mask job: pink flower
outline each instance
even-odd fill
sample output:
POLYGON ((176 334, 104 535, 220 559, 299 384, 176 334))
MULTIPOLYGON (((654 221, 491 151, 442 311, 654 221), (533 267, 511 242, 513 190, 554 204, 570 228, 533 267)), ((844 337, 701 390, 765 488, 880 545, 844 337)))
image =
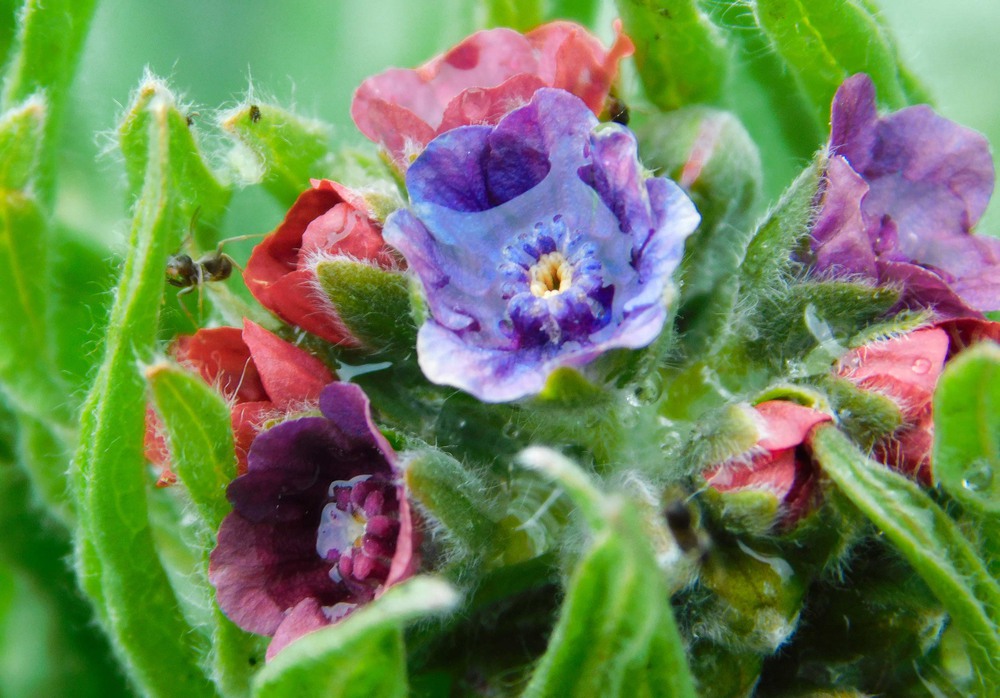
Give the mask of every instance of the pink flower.
POLYGON ((234 507, 221 524, 217 546, 210 555, 209 579, 216 589, 219 606, 233 622, 247 631, 273 637, 266 655, 269 660, 295 638, 336 622, 383 593, 385 589, 413 575, 419 564, 418 538, 395 453, 372 421, 368 399, 358 386, 332 382, 318 399, 319 414, 287 420, 259 434, 250 452, 248 470, 229 485, 226 495, 234 507))
POLYGON ((596 115, 603 110, 620 60, 635 51, 631 40, 621 32, 621 22, 615 21, 616 38, 610 49, 605 50, 598 40, 583 28, 571 22, 558 21, 543 25, 525 34, 502 28, 477 32, 447 52, 417 69, 391 69, 365 80, 355 93, 350 114, 358 127, 369 139, 384 146, 401 170, 437 135, 459 126, 474 124, 494 125, 508 112, 527 103, 535 92, 542 87, 554 87, 568 91, 582 99, 596 115))
POLYGON ((947 361, 971 344, 986 340, 1000 341, 1000 323, 973 318, 963 318, 941 322, 930 328, 919 330, 852 350, 838 361, 836 372, 862 389, 880 394, 888 398, 898 406, 902 423, 895 433, 875 444, 874 456, 879 461, 926 484, 932 483, 931 456, 934 433, 932 407, 934 390, 947 361))
MULTIPOLYGON (((315 406, 323 387, 336 378, 321 361, 246 319, 243 330, 227 327, 200 330, 193 335, 179 337, 171 347, 170 354, 180 363, 197 372, 205 382, 216 387, 231 405, 231 417, 239 474, 246 472, 249 448, 261 425, 269 419, 315 406)), ((162 424, 154 411, 148 408, 144 446, 147 459, 164 469, 158 484, 162 486, 172 484, 176 479, 170 468, 170 455, 162 433, 162 424)))
POLYGON ((300 195, 279 227, 254 248, 244 272, 244 279, 249 290, 258 301, 285 321, 332 343, 350 347, 360 346, 360 342, 344 326, 330 302, 319 287, 313 265, 316 261, 340 256, 370 262, 386 269, 398 268, 398 260, 383 241, 380 224, 370 218, 363 197, 330 180, 313 180, 311 189, 300 195))
POLYGON ((758 441, 752 450, 710 468, 703 473, 707 485, 721 492, 752 490, 770 492, 779 500, 783 509, 782 521, 786 524, 792 523, 808 512, 816 482, 816 469, 803 448, 807 443, 810 432, 817 425, 832 419, 828 414, 787 401, 775 400, 761 403, 753 407, 753 415, 758 427, 758 441))

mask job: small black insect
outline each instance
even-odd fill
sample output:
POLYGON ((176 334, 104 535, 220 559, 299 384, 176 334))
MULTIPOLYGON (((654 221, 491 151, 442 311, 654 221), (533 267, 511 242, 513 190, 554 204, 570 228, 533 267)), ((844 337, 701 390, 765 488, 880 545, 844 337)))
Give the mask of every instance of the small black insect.
POLYGON ((251 105, 249 108, 249 115, 252 122, 255 123, 259 122, 261 118, 261 113, 260 108, 256 105, 251 105))
MULTIPOLYGON (((182 289, 177 293, 178 298, 197 289, 199 293, 198 301, 199 317, 201 316, 202 308, 201 288, 205 283, 225 281, 230 278, 235 268, 240 268, 233 258, 222 252, 224 245, 237 241, 260 237, 264 234, 252 234, 228 238, 219 242, 215 250, 201 256, 196 260, 188 254, 180 252, 167 258, 165 273, 166 280, 169 285, 182 289)), ((188 236, 190 240, 198 215, 197 210, 191 221, 188 236)), ((193 323, 197 324, 182 302, 181 307, 193 323)))

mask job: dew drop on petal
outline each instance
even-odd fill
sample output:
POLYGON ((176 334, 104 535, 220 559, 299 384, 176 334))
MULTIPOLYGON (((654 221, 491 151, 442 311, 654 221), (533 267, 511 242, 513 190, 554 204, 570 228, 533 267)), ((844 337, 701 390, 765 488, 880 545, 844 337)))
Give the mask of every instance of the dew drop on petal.
POLYGON ((918 375, 923 375, 929 372, 931 365, 930 359, 922 358, 916 358, 911 365, 911 370, 918 375))

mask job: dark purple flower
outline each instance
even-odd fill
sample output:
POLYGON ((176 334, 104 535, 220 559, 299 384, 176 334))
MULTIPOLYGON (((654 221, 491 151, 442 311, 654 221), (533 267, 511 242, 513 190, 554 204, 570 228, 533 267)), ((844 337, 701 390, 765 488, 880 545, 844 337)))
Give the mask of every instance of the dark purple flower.
POLYGON ((639 348, 651 342, 663 328, 670 276, 680 260, 684 242, 700 219, 691 201, 671 180, 646 176, 637 159, 635 136, 617 123, 601 125, 584 103, 566 91, 539 89, 529 104, 508 114, 495 126, 459 127, 434 139, 406 173, 412 208, 394 213, 386 223, 384 238, 403 253, 411 270, 421 278, 430 315, 419 331, 417 347, 420 366, 431 381, 459 387, 488 402, 509 401, 540 392, 550 371, 560 366, 582 366, 611 348, 639 348))
POLYGON ((356 385, 333 383, 324 389, 318 402, 323 416, 307 417, 286 421, 257 436, 248 455, 249 471, 232 482, 226 493, 234 508, 220 526, 217 546, 211 553, 209 579, 216 589, 218 604, 232 621, 249 632, 274 636, 267 653, 269 659, 294 638, 340 619, 359 605, 369 602, 385 588, 411 575, 417 564, 413 526, 392 449, 372 423, 367 398, 356 385))
POLYGON ((979 316, 983 311, 1000 309, 1000 239, 969 235, 987 206, 994 185, 994 170, 986 138, 937 115, 928 106, 915 106, 878 118, 874 87, 869 77, 860 73, 846 80, 833 99, 830 156, 824 192, 811 243, 815 270, 840 276, 851 275, 901 287, 903 306, 933 308, 940 317, 979 316))

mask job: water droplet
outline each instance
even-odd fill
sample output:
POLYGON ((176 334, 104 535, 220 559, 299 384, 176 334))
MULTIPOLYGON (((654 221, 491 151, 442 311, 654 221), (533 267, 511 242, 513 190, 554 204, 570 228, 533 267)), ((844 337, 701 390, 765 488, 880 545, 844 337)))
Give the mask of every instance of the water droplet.
POLYGON ((922 375, 928 373, 931 367, 931 363, 930 360, 921 357, 914 360, 911 366, 911 370, 918 375, 922 375))
POLYGON ((982 492, 991 488, 993 481, 993 469, 990 463, 985 459, 981 459, 972 463, 965 477, 962 481, 962 486, 971 492, 982 492))
POLYGON ((521 434, 520 430, 513 422, 509 422, 503 426, 502 431, 503 436, 508 439, 515 439, 519 438, 521 434))

